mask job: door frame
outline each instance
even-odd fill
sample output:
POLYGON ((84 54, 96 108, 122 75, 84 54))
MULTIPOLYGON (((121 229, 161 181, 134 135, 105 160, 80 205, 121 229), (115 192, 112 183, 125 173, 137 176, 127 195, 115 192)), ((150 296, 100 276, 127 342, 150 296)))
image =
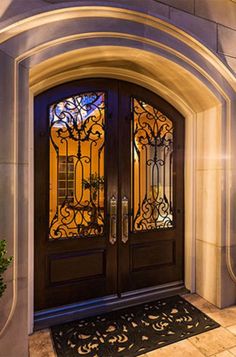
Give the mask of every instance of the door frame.
MULTIPOLYGON (((46 132, 47 125, 47 108, 50 103, 58 102, 63 98, 78 93, 95 89, 98 87, 99 91, 109 92, 110 104, 107 109, 112 111, 114 115, 114 125, 120 126, 115 118, 121 120, 121 125, 125 127, 129 122, 123 118, 117 118, 118 112, 112 92, 116 89, 116 95, 119 100, 119 106, 125 114, 126 119, 131 116, 130 105, 130 97, 142 98, 153 106, 157 106, 164 115, 167 115, 173 124, 174 128, 174 165, 178 178, 178 190, 176 186, 177 182, 174 180, 174 203, 181 212, 181 216, 176 215, 176 227, 167 232, 156 231, 155 235, 155 242, 157 242, 158 237, 167 234, 166 238, 178 236, 176 245, 181 253, 181 259, 176 261, 173 266, 169 265, 168 269, 179 271, 174 280, 169 283, 159 281, 159 285, 154 286, 155 274, 158 274, 159 280, 162 273, 153 272, 148 286, 144 289, 145 283, 137 283, 142 280, 145 281, 148 275, 148 270, 143 279, 141 277, 143 273, 140 270, 135 286, 132 285, 132 278, 128 284, 127 283, 130 278, 127 277, 126 286, 125 290, 120 294, 118 288, 118 295, 113 291, 99 298, 97 297, 91 299, 87 297, 72 304, 67 302, 65 306, 57 303, 52 307, 47 303, 47 307, 43 306, 46 302, 40 301, 44 295, 38 294, 37 310, 34 315, 36 329, 44 328, 56 323, 69 321, 73 319, 94 314, 94 309, 87 304, 93 305, 94 301, 96 302, 96 313, 102 313, 108 310, 141 303, 168 295, 186 292, 183 281, 182 273, 184 262, 183 231, 182 229, 184 221, 183 212, 183 183, 184 163, 183 159, 184 145, 184 123, 183 116, 167 102, 155 94, 138 85, 134 85, 126 81, 120 81, 116 79, 92 78, 91 79, 68 82, 52 88, 48 91, 43 92, 35 100, 36 110, 34 119, 36 128, 35 135, 35 139, 41 149, 45 150, 44 155, 49 156, 49 149, 47 137, 36 134, 40 131, 46 132), (56 313, 61 313, 60 322, 55 317, 56 313), (175 167, 179 161, 180 167, 175 167), (61 315, 62 310, 66 312, 61 315), (178 205, 176 201, 178 195, 178 205), (42 124, 39 124, 42 118, 42 124), (104 307, 104 298, 106 302, 104 307)), ((35 206, 36 214, 35 218, 41 217, 41 222, 35 222, 36 226, 35 240, 39 242, 36 245, 36 263, 35 267, 40 269, 41 264, 43 264, 43 270, 47 266, 46 262, 51 254, 65 254, 64 249, 59 252, 57 248, 51 250, 53 243, 46 244, 46 235, 45 226, 47 219, 48 212, 43 209, 44 203, 40 199, 35 206)), ((37 183, 36 200, 39 191, 39 196, 47 194, 45 197, 47 205, 48 186, 49 172, 47 171, 48 163, 48 159, 43 161, 45 166, 43 166, 43 176, 41 176, 42 168, 40 158, 39 150, 35 148, 34 155, 37 151, 39 161, 35 164, 37 176, 36 185, 37 183)), ((42 291, 46 294, 50 289, 60 289, 62 297, 64 293, 63 285, 55 287, 52 282, 47 281, 49 270, 42 275, 37 274, 38 277, 36 286, 36 290, 42 291), (42 281, 50 285, 49 290, 42 284, 42 281)), ((122 254, 123 259, 128 262, 132 248, 135 246, 135 243, 125 247, 119 241, 117 246, 118 252, 122 254)), ((81 247, 75 242, 68 242, 71 251, 72 246, 80 251, 81 247)), ((114 249, 110 245, 107 238, 107 243, 106 251, 114 254, 114 249)), ((150 240, 150 232, 140 232, 139 234, 144 235, 149 234, 150 240)), ((78 287, 73 285, 76 292, 81 282, 78 281, 78 287)), ((121 131, 117 130, 117 141, 121 131)), ((128 268, 127 272, 137 274, 128 268)), ((119 190, 116 195, 120 197, 121 193, 119 190)), ((107 201, 111 193, 107 193, 107 201)), ((140 236, 139 245, 143 241, 140 236)), ((120 170, 122 161, 118 165, 120 170)), ((63 243, 56 242, 63 247, 63 243)), ((135 237, 130 231, 129 235, 135 237)), ((119 270, 123 272, 120 265, 119 270)), ((126 131, 130 131, 126 126, 126 131)), ((120 153, 116 152, 120 158, 120 153)), ((58 261, 59 258, 54 257, 58 261)), ((108 268, 108 272, 112 271, 108 268)))
MULTIPOLYGON (((185 118, 190 121, 190 125, 185 125, 185 143, 184 141, 185 150, 184 158, 188 157, 187 163, 185 164, 184 171, 184 178, 185 210, 184 216, 190 218, 188 227, 184 226, 184 256, 185 266, 184 271, 185 281, 185 285, 190 292, 195 292, 195 264, 196 260, 195 255, 195 241, 196 237, 195 232, 195 206, 194 201, 195 193, 196 179, 194 174, 196 149, 195 115, 189 112, 186 118, 185 107, 182 112, 185 118), (193 199, 187 204, 185 191, 189 192, 193 199), (189 143, 185 145, 186 140, 189 143)), ((30 149, 29 152, 29 178, 30 206, 29 213, 34 209, 34 183, 34 114, 34 92, 30 89, 30 101, 29 99, 31 121, 30 119, 29 138, 30 149)), ((28 312, 29 333, 32 333, 35 328, 34 323, 34 243, 34 239, 31 239, 28 246, 29 250, 29 263, 28 265, 29 281, 28 297, 29 299, 28 312)), ((92 312, 96 307, 98 302, 94 300, 93 302, 88 302, 88 306, 84 306, 85 315, 88 315, 88 309, 92 312)), ((34 220, 31 214, 29 221, 29 233, 32 238, 34 235, 34 220)), ((111 305, 115 308, 119 308, 121 305, 114 301, 114 297, 110 296, 108 299, 111 305)), ((129 292, 126 298, 132 299, 134 303, 137 303, 137 291, 132 296, 129 292)), ((157 289, 156 291, 150 292, 150 301, 157 295, 160 296, 160 291, 157 289)), ((40 322, 39 329, 49 325, 47 324, 41 323, 44 319, 43 314, 38 317, 40 322)), ((51 313, 56 316, 58 313, 58 322, 61 315, 59 311, 52 309, 51 313)), ((155 92, 152 87, 151 91, 157 95, 162 96, 157 87, 155 92)), ((122 79, 117 76, 109 77, 103 75, 102 78, 107 78, 122 79)), ((70 311, 73 315, 75 306, 72 306, 70 311)), ((142 86, 142 83, 138 83, 136 80, 131 82, 142 86)), ((121 303, 125 303, 126 296, 124 296, 121 303)), ((165 290, 165 285, 161 288, 165 290)), ((89 75, 85 78, 91 78, 89 75)), ((176 288, 179 289, 178 285, 176 288)), ((165 291, 163 293, 165 296, 165 291)))

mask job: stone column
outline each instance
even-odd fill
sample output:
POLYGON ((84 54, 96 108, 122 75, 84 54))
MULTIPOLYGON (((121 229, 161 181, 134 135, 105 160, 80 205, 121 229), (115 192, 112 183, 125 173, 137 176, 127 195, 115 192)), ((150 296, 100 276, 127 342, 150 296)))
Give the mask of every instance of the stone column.
POLYGON ((21 66, 16 66, 13 59, 4 53, 0 51, 0 75, 1 79, 0 84, 0 137, 0 224, 1 230, 0 239, 6 239, 7 245, 8 255, 13 255, 14 261, 6 272, 5 277, 7 288, 0 302, 0 334, 0 356, 5 357, 24 357, 28 355, 28 335, 27 331, 28 299, 28 291, 27 289, 28 277, 28 195, 26 192, 28 185, 28 100, 28 70, 21 66))

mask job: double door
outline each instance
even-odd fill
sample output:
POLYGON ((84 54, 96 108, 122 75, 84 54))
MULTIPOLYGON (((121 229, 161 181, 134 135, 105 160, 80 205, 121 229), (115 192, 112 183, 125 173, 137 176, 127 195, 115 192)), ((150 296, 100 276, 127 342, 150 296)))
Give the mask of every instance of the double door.
POLYGON ((158 96, 143 88, 127 82, 104 79, 87 79, 68 83, 48 90, 35 98, 35 292, 35 309, 38 310, 111 295, 121 297, 128 292, 141 289, 146 289, 183 280, 183 208, 183 182, 184 124, 183 117, 170 105, 158 96))

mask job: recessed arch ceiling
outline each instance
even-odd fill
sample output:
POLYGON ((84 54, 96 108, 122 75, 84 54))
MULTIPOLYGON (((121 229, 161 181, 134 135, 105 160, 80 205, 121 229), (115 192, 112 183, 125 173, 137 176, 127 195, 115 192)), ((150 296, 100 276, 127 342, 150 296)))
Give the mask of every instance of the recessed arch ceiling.
POLYGON ((194 112, 202 111, 216 105, 219 102, 211 90, 192 74, 179 65, 161 56, 140 49, 110 46, 95 47, 85 48, 68 52, 51 58, 36 65, 30 70, 30 85, 34 93, 38 93, 48 88, 59 84, 69 80, 88 77, 113 77, 134 82, 146 87, 151 90, 156 91, 166 99, 172 102, 175 97, 177 101, 185 102, 194 112), (128 53, 128 57, 123 55, 128 53))

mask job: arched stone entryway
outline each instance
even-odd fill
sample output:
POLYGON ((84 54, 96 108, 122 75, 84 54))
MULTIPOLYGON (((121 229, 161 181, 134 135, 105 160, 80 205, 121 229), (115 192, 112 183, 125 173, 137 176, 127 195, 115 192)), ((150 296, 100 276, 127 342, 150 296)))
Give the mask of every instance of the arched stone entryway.
POLYGON ((22 331, 26 331, 26 318, 21 318, 21 314, 31 306, 29 316, 32 327, 33 255, 32 251, 33 223, 32 219, 33 201, 33 148, 32 111, 33 95, 64 81, 94 76, 123 79, 142 85, 163 97, 179 110, 186 117, 185 166, 185 249, 186 253, 185 282, 187 288, 198 293, 212 303, 222 307, 234 302, 236 294, 234 285, 226 268, 226 258, 227 244, 234 233, 234 227, 232 223, 232 198, 235 192, 233 155, 234 147, 233 135, 235 130, 233 120, 235 112, 235 78, 216 56, 195 39, 161 18, 147 14, 144 9, 123 9, 119 5, 107 6, 90 3, 90 6, 65 7, 63 4, 49 7, 7 26, 2 32, 1 59, 5 66, 3 77, 3 87, 8 89, 1 92, 2 109, 5 114, 1 152, 1 165, 4 190, 1 196, 2 218, 6 222, 3 234, 9 238, 10 249, 15 257, 13 270, 9 272, 9 288, 5 298, 7 302, 2 320, 2 337, 6 336, 7 330, 14 327, 14 320, 22 319, 22 331), (27 290, 29 280, 29 296, 27 290), (227 296, 223 293, 227 290, 227 296))

